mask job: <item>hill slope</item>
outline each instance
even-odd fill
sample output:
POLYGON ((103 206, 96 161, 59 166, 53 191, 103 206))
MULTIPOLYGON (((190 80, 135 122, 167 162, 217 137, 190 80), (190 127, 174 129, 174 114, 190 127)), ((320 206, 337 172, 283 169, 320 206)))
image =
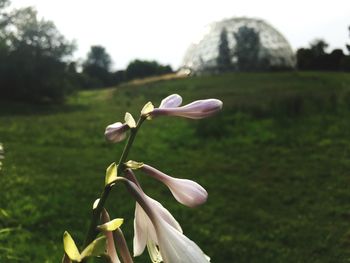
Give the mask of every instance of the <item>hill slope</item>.
MULTIPOLYGON (((145 162, 171 175, 195 180, 207 189, 209 196, 207 204, 195 209, 189 209, 177 204, 164 186, 140 174, 138 176, 147 193, 164 204, 180 222, 186 234, 199 245, 216 262, 347 262, 349 257, 350 227, 350 192, 348 186, 350 182, 350 75, 338 73, 277 73, 273 74, 229 74, 159 82, 143 86, 81 92, 62 107, 32 107, 22 104, 0 103, 0 141, 4 144, 5 154, 3 169, 0 173, 1 192, 0 199, 0 261, 49 262, 57 262, 62 254, 62 232, 67 229, 81 245, 88 226, 91 206, 102 188, 105 168, 119 157, 123 144, 109 145, 103 138, 104 128, 109 124, 123 119, 126 110, 137 116, 143 105, 150 100, 156 105, 166 96, 173 93, 181 94, 185 103, 198 99, 214 97, 224 101, 224 110, 214 118, 192 121, 176 118, 159 118, 146 123, 140 132, 130 155, 131 159, 145 162)), ((107 205, 112 217, 125 217, 123 228, 131 247, 134 202, 122 187, 117 187, 112 193, 107 205)), ((135 262, 150 262, 146 253, 135 262)))

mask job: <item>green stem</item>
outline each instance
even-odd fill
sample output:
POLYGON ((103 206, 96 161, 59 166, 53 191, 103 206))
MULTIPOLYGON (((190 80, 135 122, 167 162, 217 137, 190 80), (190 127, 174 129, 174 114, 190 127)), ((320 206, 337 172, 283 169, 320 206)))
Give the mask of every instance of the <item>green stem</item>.
POLYGON ((96 227, 100 218, 100 215, 105 203, 111 189, 111 187, 110 185, 106 185, 102 193, 98 204, 96 208, 94 210, 93 208, 91 223, 90 221, 90 226, 83 246, 84 248, 87 246, 95 239, 99 232, 97 231, 96 227))
POLYGON ((128 139, 127 143, 124 148, 123 152, 118 163, 118 169, 117 174, 120 175, 124 169, 124 164, 126 160, 130 150, 135 138, 138 131, 143 122, 146 118, 141 116, 137 123, 136 127, 132 129, 131 130, 130 135, 128 139))
MULTIPOLYGON (((88 245, 95 239, 99 232, 96 228, 98 224, 102 210, 107 199, 110 191, 112 187, 111 185, 106 185, 102 193, 98 204, 96 208, 94 209, 93 210, 92 217, 87 235, 84 244, 84 248, 88 245)), ((124 162, 125 162, 127 158, 132 145, 136 136, 138 130, 142 124, 145 119, 145 117, 141 116, 137 123, 136 127, 131 129, 131 131, 127 142, 125 146, 122 154, 118 163, 117 175, 120 176, 122 173, 124 169, 124 162)))

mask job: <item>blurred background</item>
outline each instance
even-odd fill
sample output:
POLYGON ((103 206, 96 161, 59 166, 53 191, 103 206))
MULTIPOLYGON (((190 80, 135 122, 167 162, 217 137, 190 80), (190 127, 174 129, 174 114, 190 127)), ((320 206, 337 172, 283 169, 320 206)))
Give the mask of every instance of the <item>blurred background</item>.
MULTIPOLYGON (((182 96, 185 104, 198 99, 217 98, 223 101, 223 111, 209 118, 195 121, 172 117, 155 119, 144 124, 129 155, 130 159, 144 162, 172 176, 195 180, 208 190, 208 203, 196 208, 187 208, 177 203, 165 186, 137 172, 137 176, 147 194, 161 202, 180 223, 186 235, 197 243, 214 262, 348 262, 350 257, 350 91, 350 1, 223 1, 130 1, 123 3, 116 1, 88 1, 0 0, 0 262, 60 262, 63 252, 62 235, 65 230, 72 234, 78 245, 82 246, 89 224, 92 204, 102 191, 106 167, 119 159, 124 143, 110 144, 104 140, 105 126, 123 120, 126 110, 137 118, 145 102, 151 101, 157 106, 164 97, 177 92, 182 96)), ((132 251, 134 201, 121 185, 113 189, 106 205, 112 218, 121 217, 125 219, 122 229, 132 251)), ((146 251, 134 262, 151 262, 146 251)))

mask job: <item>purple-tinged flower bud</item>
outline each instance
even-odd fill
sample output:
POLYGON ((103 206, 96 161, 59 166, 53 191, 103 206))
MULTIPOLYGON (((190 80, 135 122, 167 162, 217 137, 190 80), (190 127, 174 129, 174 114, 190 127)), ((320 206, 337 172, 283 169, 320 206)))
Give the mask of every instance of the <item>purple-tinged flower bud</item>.
POLYGON ((136 123, 134 119, 130 113, 126 112, 125 117, 124 116, 125 123, 117 122, 110 125, 106 127, 105 134, 106 139, 111 142, 115 142, 113 143, 119 142, 125 139, 126 137, 126 132, 130 129, 132 129, 136 127, 136 123))
POLYGON ((160 105, 159 108, 175 108, 180 106, 182 102, 182 97, 180 95, 176 94, 172 94, 162 100, 160 105))
POLYGON ((152 167, 148 165, 144 164, 140 169, 149 175, 162 182, 167 186, 176 200, 182 204, 191 207, 195 207, 202 204, 207 201, 208 194, 206 190, 200 185, 192 180, 176 178, 167 175, 152 167))
POLYGON ((126 132, 131 128, 126 124, 122 124, 121 122, 117 122, 107 126, 105 132, 105 136, 108 141, 114 143, 119 142, 125 139, 126 137, 126 132))
MULTIPOLYGON (((164 107, 165 103, 163 103, 163 107, 156 108, 150 113, 150 117, 155 117, 164 115, 171 116, 176 116, 188 118, 193 119, 200 119, 208 117, 213 115, 221 109, 223 104, 221 100, 215 99, 207 99, 205 100, 198 100, 186 105, 179 107, 175 107, 171 108, 167 107, 164 107)), ((168 104, 171 105, 171 103, 168 104)), ((175 105, 177 104, 172 104, 175 105)))

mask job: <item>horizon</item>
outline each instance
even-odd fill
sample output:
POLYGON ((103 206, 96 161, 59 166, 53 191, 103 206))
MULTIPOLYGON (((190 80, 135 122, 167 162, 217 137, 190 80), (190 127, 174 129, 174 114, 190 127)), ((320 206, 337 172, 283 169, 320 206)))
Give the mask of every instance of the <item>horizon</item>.
POLYGON ((92 45, 100 45, 106 48, 113 61, 113 70, 125 69, 128 63, 134 59, 149 60, 154 60, 162 64, 170 64, 174 70, 181 65, 183 57, 187 49, 205 27, 213 22, 234 17, 244 17, 261 19, 271 25, 283 35, 289 42, 294 52, 300 47, 308 47, 310 42, 316 39, 324 39, 329 45, 327 52, 337 48, 345 49, 345 44, 350 43, 350 39, 348 30, 350 13, 350 1, 341 0, 327 1, 310 1, 306 2, 296 1, 286 9, 286 4, 275 0, 270 0, 263 3, 254 0, 238 3, 222 0, 206 2, 198 6, 195 1, 187 3, 183 0, 178 1, 169 8, 170 3, 165 3, 159 0, 153 0, 146 3, 139 1, 133 1, 122 3, 106 0, 102 4, 94 2, 85 3, 80 0, 72 2, 65 0, 55 2, 42 0, 12 0, 10 8, 33 6, 37 9, 39 17, 53 21, 60 32, 69 40, 76 40, 77 48, 72 58, 79 61, 85 59, 88 51, 92 45), (83 12, 79 12, 79 18, 77 18, 77 12, 82 9, 84 5, 83 12), (314 8, 318 12, 312 12, 314 8))

